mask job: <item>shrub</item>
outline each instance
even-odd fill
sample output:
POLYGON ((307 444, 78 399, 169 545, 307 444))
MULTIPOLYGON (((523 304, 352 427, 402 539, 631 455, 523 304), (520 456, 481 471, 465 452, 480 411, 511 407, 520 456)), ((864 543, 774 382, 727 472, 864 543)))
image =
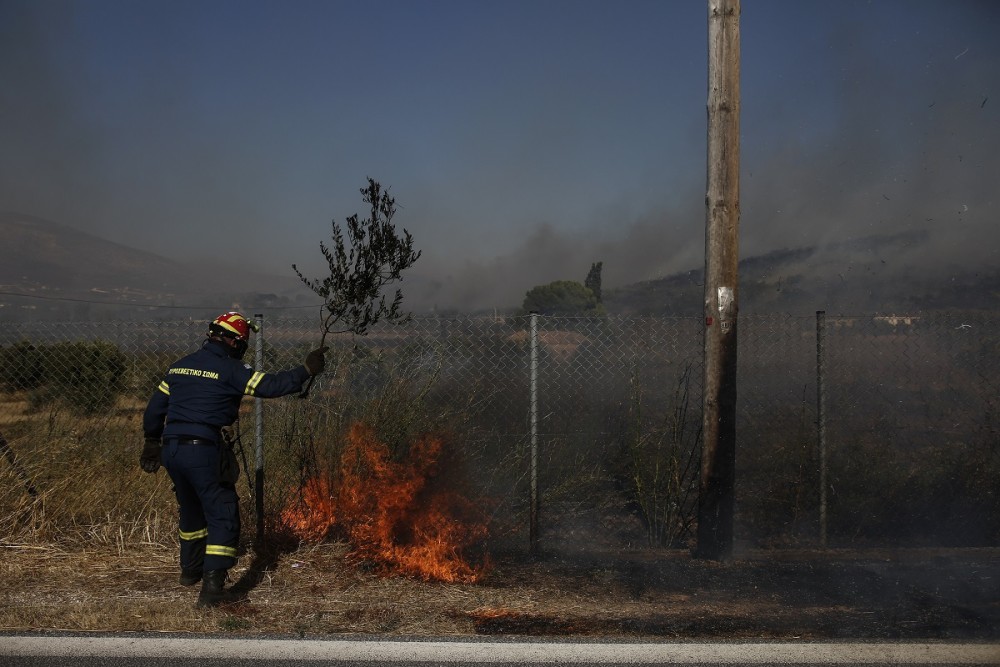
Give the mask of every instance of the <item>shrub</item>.
POLYGON ((124 386, 123 377, 127 368, 126 357, 115 345, 103 341, 81 342, 66 342, 37 346, 25 341, 3 350, 0 356, 0 381, 7 390, 30 390, 29 402, 33 409, 59 401, 84 414, 91 414, 107 410, 113 406, 124 386))
POLYGON ((44 371, 42 354, 38 348, 28 341, 20 341, 8 348, 0 347, 0 385, 7 391, 16 391, 34 389, 42 383, 44 371))
POLYGON ((86 414, 92 414, 112 408, 123 388, 122 378, 127 367, 125 355, 113 344, 101 341, 58 344, 69 363, 65 364, 61 374, 50 374, 57 385, 64 389, 62 396, 72 407, 86 414))
POLYGON ((691 414, 691 366, 687 365, 678 379, 665 410, 659 420, 651 422, 643 415, 643 399, 637 373, 633 380, 625 439, 627 481, 625 486, 635 509, 645 528, 649 544, 664 547, 679 547, 691 536, 695 522, 701 437, 701 429, 695 415, 691 414))

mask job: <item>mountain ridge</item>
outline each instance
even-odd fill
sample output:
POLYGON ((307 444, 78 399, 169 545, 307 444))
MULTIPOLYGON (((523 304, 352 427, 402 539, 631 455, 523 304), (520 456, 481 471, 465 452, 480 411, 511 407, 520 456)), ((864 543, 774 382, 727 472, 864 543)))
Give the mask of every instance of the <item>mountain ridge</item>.
POLYGON ((37 316, 80 315, 84 309, 80 304, 85 303, 96 308, 115 309, 124 319, 160 308, 178 309, 188 305, 191 310, 224 309, 239 306, 245 309, 291 307, 315 304, 318 300, 297 278, 274 276, 226 267, 239 277, 237 286, 218 284, 219 265, 208 266, 198 262, 181 262, 115 242, 60 223, 30 215, 6 211, 0 213, 0 311, 13 319, 33 318, 37 316))
MULTIPOLYGON (((1000 311, 1000 269, 993 267, 940 266, 929 268, 900 262, 898 257, 915 250, 925 250, 932 240, 927 232, 920 230, 888 235, 873 235, 826 244, 779 249, 741 259, 738 264, 740 313, 808 315, 821 310, 840 313, 885 313, 969 310, 1000 311)), ((700 316, 703 311, 704 292, 703 269, 697 268, 606 290, 602 299, 609 313, 643 316, 700 316)))
MULTIPOLYGON (((268 310, 319 308, 319 299, 296 278, 253 273, 238 267, 238 286, 218 285, 219 266, 180 262, 31 215, 0 211, 0 317, 13 320, 67 318, 114 318, 204 316, 223 309, 268 310)), ((829 244, 784 248, 743 258, 739 264, 740 313, 812 314, 821 309, 833 313, 911 313, 945 310, 1000 311, 1000 268, 941 267, 932 270, 905 262, 906 252, 926 251, 931 242, 926 232, 918 231, 850 239, 829 244)), ((609 315, 636 316, 700 316, 703 312, 703 268, 694 268, 649 280, 603 289, 603 302, 609 315)))

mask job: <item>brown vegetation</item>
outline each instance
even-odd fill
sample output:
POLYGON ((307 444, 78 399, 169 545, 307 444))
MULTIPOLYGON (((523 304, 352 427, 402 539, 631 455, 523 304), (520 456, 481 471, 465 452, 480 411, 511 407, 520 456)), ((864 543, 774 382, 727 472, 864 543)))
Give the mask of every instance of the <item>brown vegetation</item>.
POLYGON ((0 551, 0 575, 6 583, 0 597, 0 631, 120 631, 268 633, 317 636, 345 633, 415 636, 496 635, 633 637, 638 638, 869 638, 1000 639, 1000 554, 995 550, 876 552, 753 553, 729 563, 693 560, 684 552, 651 552, 499 563, 481 583, 428 583, 405 577, 385 577, 348 562, 345 543, 329 543, 264 554, 245 553, 231 574, 244 599, 219 609, 196 609, 196 590, 178 585, 174 550, 168 546, 137 542, 117 547, 109 543, 61 545, 4 542, 0 551))

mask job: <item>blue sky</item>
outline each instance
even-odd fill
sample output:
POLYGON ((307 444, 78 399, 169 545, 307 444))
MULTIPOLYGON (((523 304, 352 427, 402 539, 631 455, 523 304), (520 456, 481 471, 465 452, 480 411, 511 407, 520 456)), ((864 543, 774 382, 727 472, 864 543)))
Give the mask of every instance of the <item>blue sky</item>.
MULTIPOLYGON (((292 263, 321 276, 319 242, 329 239, 330 221, 365 212, 358 192, 369 175, 390 188, 400 207, 397 219, 424 252, 406 286, 418 307, 516 306, 529 287, 556 279, 583 280, 593 261, 603 261, 605 288, 703 265, 708 2, 696 0, 384 0, 376 2, 223 0, 0 0, 0 209, 39 216, 176 259, 222 258, 289 277, 292 263)), ((1000 108, 1000 2, 965 0, 744 0, 742 10, 742 104, 741 255, 924 229, 930 240, 893 260, 945 267, 996 263, 1000 108)))

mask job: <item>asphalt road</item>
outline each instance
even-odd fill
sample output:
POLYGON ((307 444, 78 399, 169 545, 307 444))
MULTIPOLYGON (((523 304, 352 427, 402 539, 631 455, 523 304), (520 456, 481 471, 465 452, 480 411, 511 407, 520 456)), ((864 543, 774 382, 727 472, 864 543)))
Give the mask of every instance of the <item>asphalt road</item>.
POLYGON ((233 667, 272 665, 314 667, 319 664, 363 664, 370 667, 381 665, 478 665, 485 663, 500 665, 534 665, 545 662, 563 665, 664 664, 706 665, 836 665, 851 664, 886 665, 1000 665, 1000 643, 854 642, 831 643, 791 642, 767 643, 745 642, 712 643, 692 642, 607 643, 596 641, 561 641, 377 640, 368 638, 355 640, 275 639, 164 635, 160 636, 0 635, 0 666, 37 667, 178 667, 182 666, 233 667))

